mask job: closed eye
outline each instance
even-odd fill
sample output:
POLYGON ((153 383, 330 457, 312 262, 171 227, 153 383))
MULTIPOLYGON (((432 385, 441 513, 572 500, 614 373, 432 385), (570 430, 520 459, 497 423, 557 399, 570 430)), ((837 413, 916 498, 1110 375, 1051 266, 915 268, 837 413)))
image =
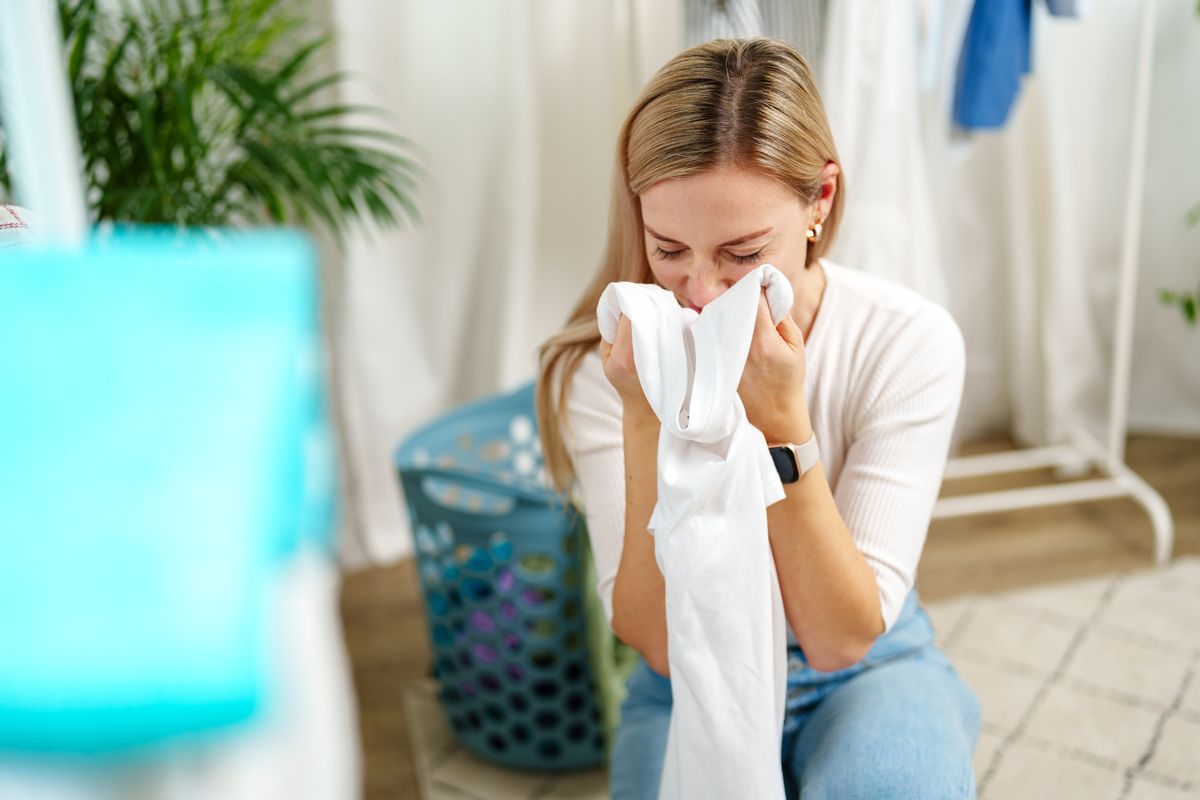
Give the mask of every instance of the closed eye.
MULTIPOLYGON (((666 260, 671 260, 677 258, 685 252, 686 248, 674 251, 668 251, 656 246, 655 253, 657 257, 666 260)), ((760 250, 748 255, 740 256, 733 254, 729 254, 732 259, 738 263, 751 263, 758 260, 764 250, 760 250)))
POLYGON ((748 255, 743 256, 739 256, 732 254, 729 255, 738 263, 751 263, 758 260, 763 251, 760 248, 760 250, 748 255))

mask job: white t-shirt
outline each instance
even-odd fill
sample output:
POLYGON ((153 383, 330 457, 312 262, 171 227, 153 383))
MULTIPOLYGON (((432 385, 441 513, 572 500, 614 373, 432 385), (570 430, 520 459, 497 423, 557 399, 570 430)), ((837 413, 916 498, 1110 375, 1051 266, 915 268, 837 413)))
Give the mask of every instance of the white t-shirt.
MULTIPOLYGON (((965 354, 961 332, 948 311, 897 283, 821 259, 827 282, 815 322, 805 345, 807 366, 805 394, 823 465, 837 507, 853 539, 877 578, 885 627, 890 631, 912 586, 944 470, 963 387, 965 354)), ((585 513, 598 578, 597 591, 611 625, 613 588, 623 546, 625 508, 622 409, 620 397, 604 375, 598 349, 585 355, 567 390, 565 443, 577 475, 576 493, 585 513)), ((789 625, 789 641, 796 642, 789 625)))

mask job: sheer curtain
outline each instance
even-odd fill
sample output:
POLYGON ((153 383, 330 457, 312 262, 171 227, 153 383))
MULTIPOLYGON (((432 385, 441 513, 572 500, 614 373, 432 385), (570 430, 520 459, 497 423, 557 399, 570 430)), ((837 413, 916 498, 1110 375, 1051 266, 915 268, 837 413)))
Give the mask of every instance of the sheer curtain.
POLYGON ((395 116, 390 127, 420 144, 428 175, 417 200, 425 221, 417 228, 384 234, 366 232, 351 242, 330 282, 330 317, 337 367, 349 514, 344 559, 348 566, 391 560, 412 552, 391 463, 393 445, 413 428, 452 405, 533 378, 536 344, 558 328, 599 259, 606 227, 615 136, 621 120, 644 81, 681 46, 683 17, 677 4, 637 0, 615 3, 563 3, 552 0, 463 4, 426 0, 381 4, 360 0, 331 0, 330 12, 337 34, 340 66, 356 74, 348 101, 381 105, 395 116))
MULTIPOLYGON (((961 137, 947 127, 957 56, 972 1, 939 0, 940 40, 933 43, 935 70, 924 95, 924 137, 938 223, 938 242, 949 291, 949 304, 966 336, 968 377, 959 427, 960 437, 1010 431, 1020 444, 1063 443, 1077 424, 1101 436, 1106 419, 1119 260, 1127 188, 1138 2, 1125 0, 1094 4, 1083 18, 1052 18, 1041 2, 1034 2, 1032 66, 1006 126, 998 132, 961 137)), ((1198 231, 1185 228, 1184 213, 1200 196, 1200 166, 1194 144, 1200 121, 1194 77, 1200 67, 1200 23, 1186 4, 1160 2, 1150 111, 1130 413, 1132 428, 1188 435, 1200 435, 1200 359, 1196 359, 1196 333, 1156 302, 1159 287, 1195 287, 1198 231)))
POLYGON ((946 281, 937 244, 938 230, 921 125, 916 3, 912 0, 840 0, 831 3, 825 24, 826 38, 819 80, 831 127, 846 174, 847 194, 844 223, 830 257, 834 261, 896 280, 945 305, 948 300, 946 281))

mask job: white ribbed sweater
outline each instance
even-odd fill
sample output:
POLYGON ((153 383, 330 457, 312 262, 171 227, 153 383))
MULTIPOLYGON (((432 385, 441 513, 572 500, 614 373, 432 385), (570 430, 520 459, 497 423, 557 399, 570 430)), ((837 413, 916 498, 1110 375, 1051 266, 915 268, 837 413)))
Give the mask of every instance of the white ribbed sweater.
MULTIPOLYGON (((898 284, 821 259, 827 283, 805 350, 807 365, 805 394, 824 469, 840 514, 878 581, 885 627, 890 630, 913 583, 944 468, 963 388, 964 348, 960 329, 946 310, 898 284)), ((586 355, 568 387, 565 409, 567 450, 577 473, 576 494, 584 509, 598 577, 597 591, 611 625, 613 588, 623 546, 625 514, 622 411, 620 398, 605 376, 597 349, 586 355)), ((796 641, 789 625, 789 641, 796 641)))

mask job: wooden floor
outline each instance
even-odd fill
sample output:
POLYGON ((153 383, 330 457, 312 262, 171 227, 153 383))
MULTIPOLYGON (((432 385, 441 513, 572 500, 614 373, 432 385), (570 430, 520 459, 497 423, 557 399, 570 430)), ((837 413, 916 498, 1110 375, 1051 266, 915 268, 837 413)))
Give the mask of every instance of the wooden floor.
MULTIPOLYGON (((969 592, 987 592, 1150 566, 1153 536, 1147 515, 1132 500, 1113 500, 934 522, 919 569, 918 588, 925 602, 969 592)), ((400 688, 428 672, 429 648, 421 598, 413 561, 357 573, 345 578, 342 595, 343 619, 359 702, 360 727, 365 758, 365 797, 369 800, 389 800, 418 797, 403 715, 400 688)), ((1200 440, 1137 436, 1129 440, 1127 462, 1165 497, 1171 508, 1176 526, 1175 555, 1200 554, 1200 440)), ((1045 472, 947 483, 943 495, 1008 488, 1046 482, 1045 472)), ((967 454, 1008 448, 1007 442, 979 444, 965 449, 967 454)))

